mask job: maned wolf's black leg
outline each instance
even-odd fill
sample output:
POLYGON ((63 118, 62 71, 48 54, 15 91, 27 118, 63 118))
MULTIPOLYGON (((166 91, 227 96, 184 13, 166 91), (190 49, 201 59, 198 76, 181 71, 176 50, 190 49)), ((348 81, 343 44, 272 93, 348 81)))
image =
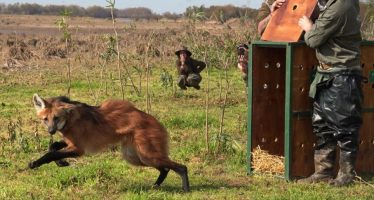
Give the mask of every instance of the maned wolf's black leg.
POLYGON ((67 143, 64 141, 58 141, 60 142, 55 142, 50 145, 49 147, 49 151, 57 151, 63 148, 67 147, 67 143))
MULTIPOLYGON (((49 152, 54 152, 66 147, 67 147, 67 143, 66 142, 62 140, 62 141, 52 143, 49 147, 49 152)), ((67 160, 61 159, 62 160, 58 160, 54 162, 58 165, 56 166, 62 167, 69 166, 69 162, 65 161, 67 160)))
POLYGON ((171 169, 177 173, 177 174, 181 176, 182 180, 182 187, 185 192, 189 192, 189 187, 190 189, 188 175, 188 171, 186 166, 175 163, 177 165, 172 168, 171 169))
POLYGON ((160 172, 160 174, 158 178, 154 184, 154 186, 160 186, 163 182, 167 176, 169 171, 169 169, 165 168, 158 168, 158 169, 160 172))
POLYGON ((32 169, 39 167, 44 164, 54 161, 60 160, 66 158, 73 157, 77 157, 81 155, 81 154, 75 151, 62 151, 64 152, 58 151, 54 151, 56 152, 49 152, 37 160, 35 161, 30 162, 28 166, 32 169))

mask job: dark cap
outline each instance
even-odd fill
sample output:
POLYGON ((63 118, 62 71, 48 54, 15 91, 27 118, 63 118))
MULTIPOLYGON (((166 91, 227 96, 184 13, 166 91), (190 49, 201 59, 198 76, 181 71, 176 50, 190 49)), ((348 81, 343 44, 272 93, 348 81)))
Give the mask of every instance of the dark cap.
POLYGON ((238 45, 237 45, 236 49, 237 47, 237 54, 240 55, 244 55, 245 53, 248 49, 248 45, 243 43, 242 43, 238 45))
POLYGON ((186 48, 188 47, 182 46, 179 50, 174 53, 178 56, 179 56, 182 51, 186 52, 187 55, 190 56, 193 54, 186 48))
POLYGON ((237 45, 237 49, 243 48, 248 49, 249 48, 247 44, 243 43, 239 43, 241 44, 237 45))

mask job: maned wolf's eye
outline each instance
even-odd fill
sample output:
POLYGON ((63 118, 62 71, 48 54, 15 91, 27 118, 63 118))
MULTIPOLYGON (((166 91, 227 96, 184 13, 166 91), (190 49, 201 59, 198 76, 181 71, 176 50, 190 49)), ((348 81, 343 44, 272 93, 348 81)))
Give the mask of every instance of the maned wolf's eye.
POLYGON ((43 123, 47 125, 48 123, 48 118, 46 117, 43 118, 43 123))
POLYGON ((55 116, 53 117, 53 121, 57 121, 59 118, 55 116))

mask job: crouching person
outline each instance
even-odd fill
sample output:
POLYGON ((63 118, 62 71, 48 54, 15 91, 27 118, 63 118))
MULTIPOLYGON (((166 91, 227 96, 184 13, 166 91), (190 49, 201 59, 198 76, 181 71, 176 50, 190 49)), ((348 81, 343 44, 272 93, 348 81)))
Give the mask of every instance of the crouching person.
POLYGON ((239 65, 237 65, 242 74, 242 78, 246 85, 248 84, 248 49, 248 45, 244 44, 240 44, 237 46, 238 64, 239 65))
POLYGON ((185 47, 182 47, 181 49, 175 52, 178 58, 176 65, 179 77, 177 83, 179 87, 183 90, 187 90, 187 87, 192 87, 198 90, 200 89, 200 85, 199 85, 202 79, 200 72, 207 66, 204 62, 196 60, 192 58, 191 57, 192 53, 185 47))

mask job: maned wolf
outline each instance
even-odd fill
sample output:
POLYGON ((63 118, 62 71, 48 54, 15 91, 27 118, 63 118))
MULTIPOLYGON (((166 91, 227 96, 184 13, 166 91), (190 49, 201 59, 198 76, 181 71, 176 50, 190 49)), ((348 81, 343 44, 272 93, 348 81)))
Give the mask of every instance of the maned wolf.
POLYGON ((187 171, 187 167, 170 160, 168 156, 168 134, 164 127, 152 116, 137 109, 129 101, 115 100, 110 100, 106 101, 99 106, 92 106, 72 100, 64 96, 46 99, 42 99, 38 94, 34 94, 33 101, 38 116, 45 124, 48 128, 48 133, 53 134, 57 131, 62 133, 63 140, 50 145, 49 152, 37 160, 29 163, 29 168, 33 169, 50 162, 55 161, 58 166, 66 166, 70 164, 63 158, 78 157, 86 153, 94 153, 104 149, 109 146, 119 143, 122 147, 122 152, 123 158, 133 165, 140 166, 147 166, 154 167, 161 173, 153 186, 159 186, 165 179, 170 169, 174 171, 181 176, 184 191, 189 191, 189 184, 187 171))

